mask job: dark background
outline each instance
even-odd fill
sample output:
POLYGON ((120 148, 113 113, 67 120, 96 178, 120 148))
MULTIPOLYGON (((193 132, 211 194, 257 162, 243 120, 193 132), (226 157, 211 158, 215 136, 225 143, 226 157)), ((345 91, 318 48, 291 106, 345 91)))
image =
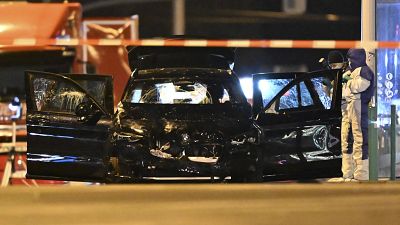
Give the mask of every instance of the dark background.
MULTIPOLYGON (((282 0, 186 0, 185 7, 186 24, 185 31, 187 35, 198 35, 213 38, 236 39, 288 39, 317 40, 359 40, 361 36, 361 0, 308 0, 306 12, 300 15, 293 15, 282 12, 282 0)), ((127 17, 135 14, 139 15, 139 38, 165 37, 172 34, 173 5, 171 0, 112 0, 106 1, 92 0, 69 2, 80 2, 83 7, 83 17, 127 17)), ((238 49, 235 70, 239 76, 249 76, 253 73, 277 71, 304 70, 316 70, 321 68, 317 61, 328 54, 329 50, 295 49, 256 49, 238 49)), ((45 2, 63 2, 59 1, 42 1, 45 2)))
MULTIPOLYGON (((224 38, 250 38, 273 39, 360 39, 360 30, 361 0, 308 0, 306 13, 302 15, 289 15, 282 12, 282 1, 278 0, 186 0, 186 33, 190 35, 205 35, 224 38), (326 19, 328 14, 339 16, 336 21, 326 19)), ((107 17, 112 16, 117 17, 138 14, 140 18, 140 37, 145 38, 170 35, 172 28, 172 2, 168 0, 118 0, 108 1, 89 0, 80 2, 83 6, 83 17, 107 17)))

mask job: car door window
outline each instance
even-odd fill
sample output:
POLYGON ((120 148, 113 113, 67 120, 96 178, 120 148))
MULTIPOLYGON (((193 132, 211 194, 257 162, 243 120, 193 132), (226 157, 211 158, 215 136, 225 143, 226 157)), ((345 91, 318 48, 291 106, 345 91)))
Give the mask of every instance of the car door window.
POLYGON ((279 110, 281 110, 297 108, 299 107, 298 96, 298 94, 296 86, 292 86, 289 90, 282 95, 279 100, 279 110))
POLYGON ((77 106, 81 103, 90 101, 87 95, 76 87, 68 83, 54 78, 46 77, 36 77, 32 79, 32 84, 34 95, 34 103, 38 111, 43 112, 55 112, 69 114, 74 114, 77 106))
POLYGON ((89 74, 61 74, 71 79, 80 85, 85 91, 87 93, 96 100, 97 103, 102 107, 107 110, 108 113, 112 114, 114 111, 113 87, 112 77, 107 75, 89 74))
POLYGON ((107 107, 106 102, 106 95, 105 97, 106 89, 106 83, 101 81, 96 81, 80 80, 75 81, 88 92, 101 106, 106 107, 107 107))
POLYGON ((311 78, 311 81, 318 96, 321 102, 325 109, 331 109, 332 105, 332 97, 333 93, 332 82, 328 77, 323 76, 319 77, 311 78))
POLYGON ((303 81, 301 82, 300 83, 300 92, 301 106, 305 107, 306 106, 310 106, 314 105, 314 102, 311 96, 310 92, 306 86, 304 81, 303 81))
POLYGON ((279 102, 279 110, 294 109, 302 107, 313 106, 314 104, 311 94, 306 85, 304 81, 301 81, 301 82, 293 86, 285 93, 280 97, 279 102), (300 100, 300 105, 299 103, 300 100))
POLYGON ((263 107, 266 107, 270 102, 276 95, 278 93, 294 79, 287 78, 289 79, 261 79, 259 80, 257 85, 259 90, 260 90, 262 98, 263 107))

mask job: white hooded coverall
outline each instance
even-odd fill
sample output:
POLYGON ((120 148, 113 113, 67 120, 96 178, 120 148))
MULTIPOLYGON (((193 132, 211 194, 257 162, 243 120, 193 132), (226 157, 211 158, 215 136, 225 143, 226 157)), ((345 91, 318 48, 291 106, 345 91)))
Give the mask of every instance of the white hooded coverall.
POLYGON ((366 63, 366 53, 364 49, 350 49, 347 55, 350 63, 351 79, 347 83, 343 84, 343 92, 342 94, 345 100, 345 104, 342 107, 342 126, 341 130, 342 160, 342 168, 343 178, 361 180, 369 180, 368 149, 368 105, 373 95, 374 74, 373 73, 366 63))

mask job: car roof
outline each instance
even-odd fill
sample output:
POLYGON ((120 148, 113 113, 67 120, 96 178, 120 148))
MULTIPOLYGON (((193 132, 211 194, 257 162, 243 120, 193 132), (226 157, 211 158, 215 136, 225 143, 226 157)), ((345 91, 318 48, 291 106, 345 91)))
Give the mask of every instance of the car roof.
POLYGON ((132 71, 136 69, 143 70, 143 69, 166 68, 186 67, 203 68, 229 69, 234 60, 235 55, 234 50, 227 48, 217 48, 219 47, 207 48, 181 47, 158 47, 138 46, 140 47, 131 48, 128 53, 129 64, 132 71))
POLYGON ((134 79, 142 79, 167 78, 165 79, 174 78, 184 79, 197 78, 211 79, 214 78, 225 78, 230 77, 235 73, 231 70, 220 69, 206 68, 158 68, 156 69, 152 69, 140 70, 134 75, 134 79))

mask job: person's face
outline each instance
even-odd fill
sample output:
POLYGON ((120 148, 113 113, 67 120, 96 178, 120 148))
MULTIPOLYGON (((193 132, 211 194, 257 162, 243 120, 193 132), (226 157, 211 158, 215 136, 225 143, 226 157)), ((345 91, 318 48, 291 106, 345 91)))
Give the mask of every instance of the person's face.
POLYGON ((344 64, 345 63, 333 63, 329 64, 330 68, 333 69, 339 69, 343 68, 344 64))

